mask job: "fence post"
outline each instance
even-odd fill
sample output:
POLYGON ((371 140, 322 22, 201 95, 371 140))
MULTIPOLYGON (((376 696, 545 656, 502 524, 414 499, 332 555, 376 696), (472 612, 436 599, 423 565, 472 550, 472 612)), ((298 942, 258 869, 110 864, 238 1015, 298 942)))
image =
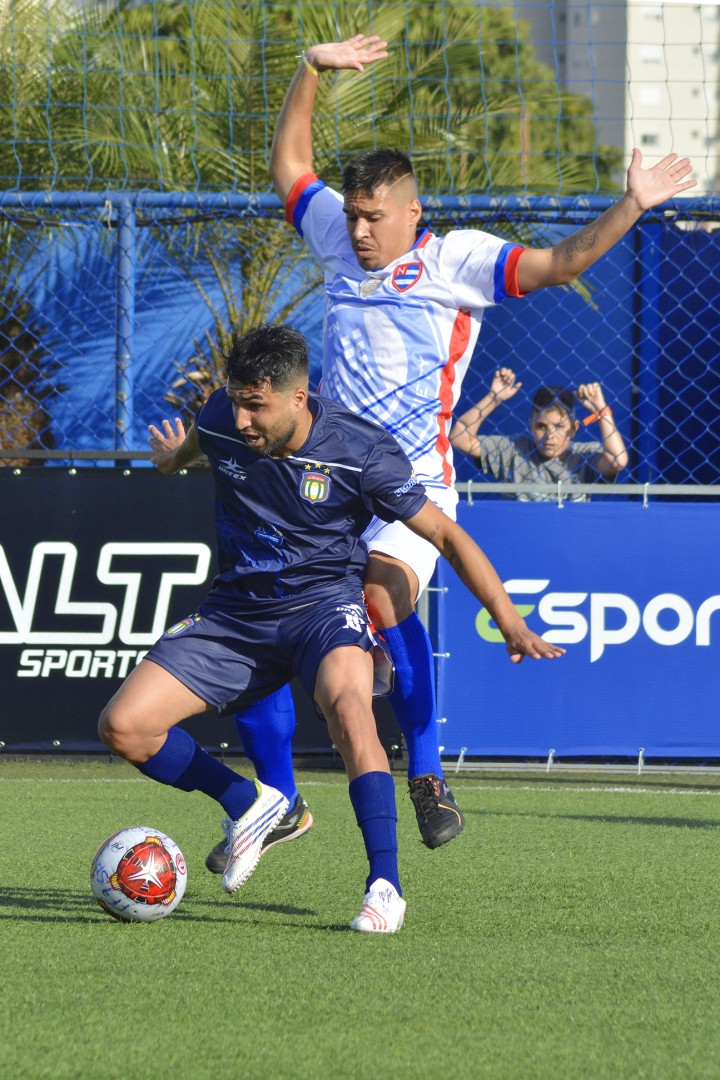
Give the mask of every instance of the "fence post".
POLYGON ((658 477, 658 463, 660 406, 659 402, 660 320, 660 288, 662 223, 640 224, 637 287, 638 304, 636 317, 637 335, 637 349, 634 375, 635 391, 635 414, 637 421, 637 451, 641 468, 638 472, 639 479, 651 481, 658 477))
POLYGON ((121 196, 114 200, 117 211, 116 324, 114 450, 129 450, 132 432, 133 412, 133 339, 135 312, 136 213, 132 196, 121 196))

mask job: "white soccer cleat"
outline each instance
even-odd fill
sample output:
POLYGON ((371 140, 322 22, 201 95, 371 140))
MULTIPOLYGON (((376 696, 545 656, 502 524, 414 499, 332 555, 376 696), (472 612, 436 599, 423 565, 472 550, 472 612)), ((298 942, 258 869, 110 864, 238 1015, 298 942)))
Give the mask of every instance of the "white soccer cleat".
POLYGON ((392 884, 385 879, 380 878, 373 882, 363 899, 363 908, 350 925, 352 930, 371 933, 393 933, 400 929, 403 923, 406 904, 392 884))
POLYGON ((221 825, 228 839, 227 847, 228 857, 222 883, 226 892, 233 893, 248 880, 258 864, 262 851, 263 841, 285 814, 288 808, 288 800, 282 793, 256 779, 255 783, 259 796, 247 812, 238 820, 225 819, 221 825))

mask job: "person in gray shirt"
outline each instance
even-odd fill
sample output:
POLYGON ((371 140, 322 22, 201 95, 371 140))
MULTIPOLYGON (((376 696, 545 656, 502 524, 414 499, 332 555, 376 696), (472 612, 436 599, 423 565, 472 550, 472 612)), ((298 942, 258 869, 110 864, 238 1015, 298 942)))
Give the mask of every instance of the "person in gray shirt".
MULTIPOLYGON (((512 438, 499 435, 478 435, 481 425, 500 404, 515 396, 522 385, 511 368, 503 367, 495 372, 489 392, 454 423, 449 436, 452 445, 472 457, 483 472, 502 482, 584 484, 601 480, 612 481, 628 462, 628 455, 621 435, 615 426, 611 408, 607 405, 601 385, 597 382, 581 384, 574 392, 559 386, 543 386, 536 393, 532 402, 529 433, 512 438), (575 417, 575 400, 589 412, 583 421, 584 427, 593 421, 598 424, 600 441, 587 442, 573 441, 581 423, 575 417)), ((517 497, 524 500, 544 500, 555 496, 540 493, 536 495, 522 494, 517 497)), ((578 494, 573 501, 584 501, 588 496, 578 494)))

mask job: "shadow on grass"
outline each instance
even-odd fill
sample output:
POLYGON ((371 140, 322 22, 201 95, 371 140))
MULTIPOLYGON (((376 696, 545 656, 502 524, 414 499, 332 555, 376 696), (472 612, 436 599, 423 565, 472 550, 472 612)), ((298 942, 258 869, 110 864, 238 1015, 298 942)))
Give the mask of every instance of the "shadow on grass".
POLYGON ((621 815, 571 814, 555 814, 544 812, 522 811, 493 811, 481 810, 463 810, 465 816, 506 817, 519 817, 544 819, 595 822, 618 824, 632 824, 681 828, 702 829, 720 829, 720 822, 685 818, 663 817, 645 817, 621 815))
MULTIPOLYGON (((245 911, 249 912, 256 911, 271 914, 276 914, 294 916, 313 916, 317 914, 315 910, 300 908, 290 905, 253 902, 245 902, 236 898, 228 895, 225 899, 214 900, 198 899, 195 902, 205 908, 221 908, 226 910, 245 911)), ((205 921, 206 917, 193 914, 187 906, 178 908, 176 914, 181 918, 200 921, 205 921)))
POLYGON ((93 898, 88 891, 35 888, 14 888, 5 886, 0 888, 0 919, 44 921, 91 922, 107 919, 99 907, 95 908, 93 898))
MULTIPOLYGON (((23 889, 0 886, 0 920, 55 921, 87 923, 113 921, 95 902, 88 891, 50 889, 44 888, 23 889)), ((238 912, 249 912, 256 911, 287 916, 311 917, 316 915, 316 911, 283 904, 267 904, 237 901, 228 896, 225 900, 189 899, 172 914, 174 921, 219 922, 237 922, 238 912), (203 912, 193 913, 193 906, 201 907, 203 912), (207 914, 207 908, 216 909, 212 914, 207 914)))

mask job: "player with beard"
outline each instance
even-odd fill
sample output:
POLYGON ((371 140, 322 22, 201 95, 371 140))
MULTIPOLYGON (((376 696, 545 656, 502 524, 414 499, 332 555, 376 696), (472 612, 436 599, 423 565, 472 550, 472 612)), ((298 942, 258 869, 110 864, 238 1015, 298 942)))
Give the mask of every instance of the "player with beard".
POLYGON ((170 628, 151 648, 101 713, 99 731, 104 743, 150 778, 183 791, 201 790, 224 807, 227 852, 222 885, 231 894, 247 881, 259 862, 264 842, 289 809, 287 797, 269 784, 245 779, 206 752, 178 723, 209 708, 223 715, 253 703, 297 677, 317 704, 346 766, 351 801, 370 863, 362 907, 350 926, 361 932, 395 932, 402 925, 405 908, 398 872, 394 784, 371 711, 373 690, 389 690, 392 666, 369 626, 362 590, 369 553, 361 537, 372 516, 399 522, 442 552, 498 624, 513 661, 558 657, 565 651, 532 633, 518 614, 493 567, 471 538, 428 499, 403 450, 389 432, 308 391, 308 350, 303 336, 289 327, 262 326, 243 335, 236 328, 227 362, 227 382, 200 408, 187 434, 179 420, 150 428, 154 464, 170 476, 205 454, 215 481, 218 573, 199 610, 170 628))

